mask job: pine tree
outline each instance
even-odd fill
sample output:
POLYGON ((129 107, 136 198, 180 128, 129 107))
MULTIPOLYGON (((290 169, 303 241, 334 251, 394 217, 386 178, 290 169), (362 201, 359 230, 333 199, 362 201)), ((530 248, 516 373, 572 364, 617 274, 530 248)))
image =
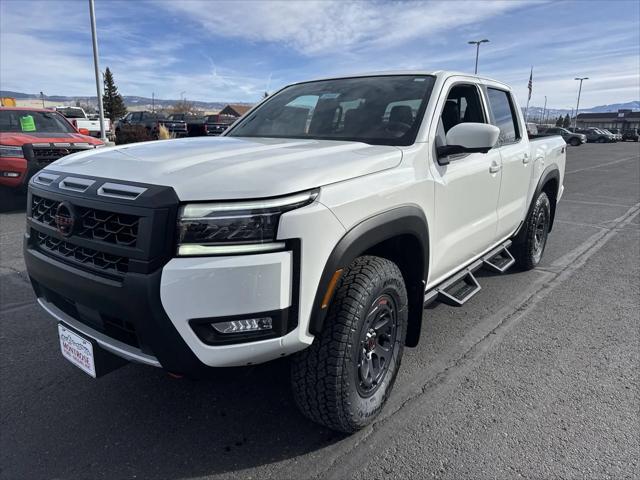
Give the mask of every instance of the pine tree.
POLYGON ((107 117, 113 122, 127 114, 127 110, 123 98, 119 93, 113 79, 113 75, 107 66, 104 76, 104 84, 103 105, 106 117, 107 117))
POLYGON ((563 118, 560 114, 556 120, 555 125, 557 127, 562 127, 563 123, 563 118))
POLYGON ((569 128, 571 124, 571 120, 569 114, 566 114, 566 115, 563 122, 563 127, 565 128, 569 128))

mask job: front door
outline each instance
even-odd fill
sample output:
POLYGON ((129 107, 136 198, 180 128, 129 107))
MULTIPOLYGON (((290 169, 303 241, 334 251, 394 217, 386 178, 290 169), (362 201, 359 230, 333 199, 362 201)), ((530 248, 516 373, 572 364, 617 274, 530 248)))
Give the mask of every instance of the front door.
MULTIPOLYGON (((493 149, 486 154, 476 153, 450 156, 448 165, 435 164, 434 174, 435 180, 435 225, 432 229, 433 253, 430 280, 437 281, 492 246, 496 238, 497 218, 497 209, 502 171, 500 151, 493 149)), ((436 145, 444 145, 446 132, 455 125, 465 122, 488 123, 477 85, 458 82, 452 86, 442 107, 436 139, 436 145)))

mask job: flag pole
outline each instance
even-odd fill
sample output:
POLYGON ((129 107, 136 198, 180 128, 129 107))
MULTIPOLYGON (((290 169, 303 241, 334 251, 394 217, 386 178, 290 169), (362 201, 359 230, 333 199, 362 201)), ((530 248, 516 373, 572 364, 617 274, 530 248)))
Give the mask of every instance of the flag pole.
POLYGON ((529 105, 531 97, 532 91, 532 75, 533 67, 531 67, 530 77, 529 79, 528 86, 529 94, 528 92, 528 97, 525 114, 525 123, 529 122, 528 121, 528 117, 529 105))

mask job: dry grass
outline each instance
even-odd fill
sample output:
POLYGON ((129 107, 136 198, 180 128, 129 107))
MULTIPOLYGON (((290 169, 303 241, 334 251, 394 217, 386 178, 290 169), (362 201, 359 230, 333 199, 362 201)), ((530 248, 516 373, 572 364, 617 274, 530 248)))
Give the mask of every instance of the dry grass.
POLYGON ((172 138, 172 134, 169 131, 166 126, 162 125, 159 126, 158 135, 158 139, 163 140, 172 138))

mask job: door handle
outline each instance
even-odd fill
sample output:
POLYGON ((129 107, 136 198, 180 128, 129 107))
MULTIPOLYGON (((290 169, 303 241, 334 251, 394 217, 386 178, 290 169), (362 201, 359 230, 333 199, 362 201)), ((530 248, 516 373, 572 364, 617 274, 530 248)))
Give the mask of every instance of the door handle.
POLYGON ((529 156, 528 154, 524 154, 523 159, 522 157, 522 162, 525 164, 529 163, 529 156))
POLYGON ((490 167, 490 173, 496 173, 500 171, 501 167, 500 165, 496 164, 492 164, 490 167))

